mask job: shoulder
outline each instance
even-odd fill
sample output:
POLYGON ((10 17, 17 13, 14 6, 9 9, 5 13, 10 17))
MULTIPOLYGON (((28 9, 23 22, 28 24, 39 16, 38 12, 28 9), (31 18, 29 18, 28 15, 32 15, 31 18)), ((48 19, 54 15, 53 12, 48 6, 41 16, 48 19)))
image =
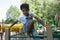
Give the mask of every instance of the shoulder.
POLYGON ((33 18, 35 15, 33 12, 29 12, 29 16, 30 14, 33 18))
POLYGON ((23 15, 22 13, 19 17, 21 18, 25 16, 23 15))
POLYGON ((35 13, 31 12, 29 12, 30 15, 31 13, 31 15, 35 13))
POLYGON ((21 15, 16 19, 22 19, 23 17, 23 15, 21 15))

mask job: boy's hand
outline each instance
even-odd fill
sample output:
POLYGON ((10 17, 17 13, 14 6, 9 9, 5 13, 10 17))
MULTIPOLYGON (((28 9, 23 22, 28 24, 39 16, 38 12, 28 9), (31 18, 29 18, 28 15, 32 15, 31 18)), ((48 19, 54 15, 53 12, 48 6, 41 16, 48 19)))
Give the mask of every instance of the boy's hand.
POLYGON ((16 21, 11 25, 10 24, 9 29, 18 22, 18 20, 14 20, 16 21))

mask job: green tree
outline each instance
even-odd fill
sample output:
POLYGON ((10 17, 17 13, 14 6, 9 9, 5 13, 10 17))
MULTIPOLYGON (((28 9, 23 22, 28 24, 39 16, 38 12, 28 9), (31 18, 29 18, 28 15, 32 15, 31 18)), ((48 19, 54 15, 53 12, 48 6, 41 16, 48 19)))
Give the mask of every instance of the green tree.
POLYGON ((7 10, 6 14, 6 18, 5 23, 13 23, 16 18, 19 17, 20 13, 19 9, 15 6, 9 6, 11 7, 7 10))
POLYGON ((24 3, 24 2, 29 4, 30 8, 30 11, 34 12, 34 13, 44 20, 45 24, 47 22, 48 23, 53 22, 51 21, 55 22, 56 25, 58 25, 59 18, 57 17, 60 16, 60 11, 59 13, 60 9, 60 3, 57 3, 57 0, 23 0, 20 2, 24 3))
POLYGON ((20 13, 19 9, 15 6, 9 6, 11 7, 7 10, 6 14, 6 18, 10 18, 15 19, 20 15, 20 13))

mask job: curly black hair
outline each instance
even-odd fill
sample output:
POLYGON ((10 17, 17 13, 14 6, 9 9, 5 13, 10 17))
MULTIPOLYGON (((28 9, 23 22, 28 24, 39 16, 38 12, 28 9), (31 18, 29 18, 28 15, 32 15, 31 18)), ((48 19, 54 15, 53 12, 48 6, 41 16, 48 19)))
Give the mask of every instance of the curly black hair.
POLYGON ((25 3, 24 3, 20 5, 20 9, 22 10, 24 8, 29 10, 29 4, 25 3))

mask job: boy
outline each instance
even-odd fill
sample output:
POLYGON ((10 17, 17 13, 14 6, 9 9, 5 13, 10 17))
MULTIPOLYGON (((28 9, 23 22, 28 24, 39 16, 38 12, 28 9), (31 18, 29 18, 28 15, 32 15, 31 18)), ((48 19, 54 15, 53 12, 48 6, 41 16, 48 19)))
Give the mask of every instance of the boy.
POLYGON ((39 22, 43 24, 44 25, 43 21, 40 19, 38 18, 40 17, 38 17, 31 12, 29 12, 29 4, 25 3, 23 3, 22 5, 21 3, 20 9, 21 9, 23 14, 17 18, 17 20, 9 27, 11 27, 19 21, 22 20, 24 26, 24 30, 30 37, 32 33, 33 36, 34 34, 33 35, 34 30, 34 24, 33 17, 37 19, 38 21, 39 22))

